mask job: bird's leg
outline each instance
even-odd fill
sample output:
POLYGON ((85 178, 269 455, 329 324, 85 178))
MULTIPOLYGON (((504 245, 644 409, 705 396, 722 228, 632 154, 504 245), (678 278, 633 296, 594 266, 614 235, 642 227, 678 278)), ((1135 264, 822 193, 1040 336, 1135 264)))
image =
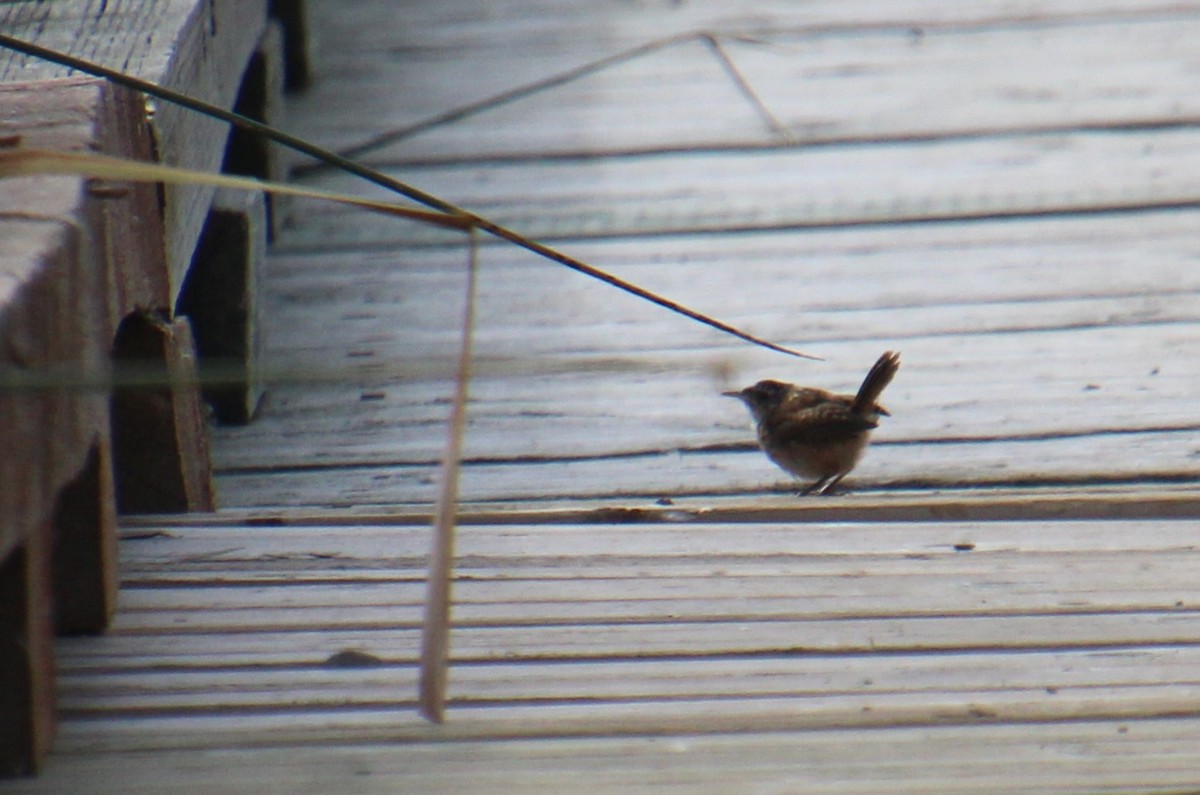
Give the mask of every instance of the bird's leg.
POLYGON ((815 492, 818 494, 823 494, 828 486, 830 479, 836 476, 825 476, 815 481, 802 489, 798 493, 799 496, 807 496, 815 492))
POLYGON ((836 493, 833 490, 841 481, 847 473, 843 472, 825 479, 825 484, 817 493, 822 496, 830 496, 836 493))

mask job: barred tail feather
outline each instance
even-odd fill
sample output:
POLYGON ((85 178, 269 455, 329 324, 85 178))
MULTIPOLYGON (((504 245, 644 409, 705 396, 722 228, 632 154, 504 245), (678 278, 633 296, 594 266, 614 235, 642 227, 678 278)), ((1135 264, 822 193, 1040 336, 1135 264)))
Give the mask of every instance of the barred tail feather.
POLYGON ((900 366, 900 356, 898 352, 886 351, 875 363, 865 378, 855 398, 853 410, 857 412, 867 412, 877 403, 879 397, 888 384, 892 381, 900 366))

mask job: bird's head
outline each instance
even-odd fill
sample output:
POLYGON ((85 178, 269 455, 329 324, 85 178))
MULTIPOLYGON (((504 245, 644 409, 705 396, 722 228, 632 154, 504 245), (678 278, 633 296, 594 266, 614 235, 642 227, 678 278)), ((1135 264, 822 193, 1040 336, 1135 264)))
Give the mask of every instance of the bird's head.
POLYGON ((761 420, 766 414, 786 400, 794 388, 791 384, 768 379, 760 381, 739 391, 731 391, 722 393, 723 395, 737 398, 743 401, 750 410, 756 421, 761 420))

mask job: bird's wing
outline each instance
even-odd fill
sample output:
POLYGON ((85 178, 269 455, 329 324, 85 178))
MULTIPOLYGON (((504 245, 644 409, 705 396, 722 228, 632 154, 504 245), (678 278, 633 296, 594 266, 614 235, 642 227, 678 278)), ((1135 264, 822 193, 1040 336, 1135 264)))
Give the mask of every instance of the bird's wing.
POLYGON ((877 427, 876 422, 853 411, 849 405, 839 402, 827 402, 789 415, 771 427, 772 436, 784 445, 816 446, 833 444, 850 440, 865 431, 877 427))

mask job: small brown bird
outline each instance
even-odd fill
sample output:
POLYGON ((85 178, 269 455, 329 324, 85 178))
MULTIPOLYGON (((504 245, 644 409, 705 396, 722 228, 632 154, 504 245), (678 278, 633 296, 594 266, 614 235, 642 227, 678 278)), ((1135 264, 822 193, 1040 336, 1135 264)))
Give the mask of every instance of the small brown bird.
POLYGON ((870 432, 877 427, 880 416, 890 413, 876 401, 899 369, 900 353, 888 351, 879 358, 865 378, 856 395, 835 394, 821 389, 803 387, 772 380, 764 380, 742 390, 722 394, 741 399, 748 407, 756 423, 758 442, 769 458, 780 467, 795 476, 817 479, 801 491, 802 496, 810 493, 827 494, 854 468, 868 444, 870 432))

